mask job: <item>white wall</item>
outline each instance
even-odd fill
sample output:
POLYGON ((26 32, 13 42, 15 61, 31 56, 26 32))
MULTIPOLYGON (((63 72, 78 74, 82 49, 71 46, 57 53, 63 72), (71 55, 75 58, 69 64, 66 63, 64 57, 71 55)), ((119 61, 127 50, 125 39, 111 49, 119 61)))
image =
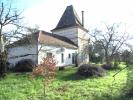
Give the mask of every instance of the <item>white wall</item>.
POLYGON ((53 33, 58 35, 66 37, 72 41, 79 46, 79 50, 82 50, 84 45, 88 43, 88 41, 86 41, 90 38, 89 37, 88 33, 84 30, 78 27, 69 27, 71 28, 67 28, 55 30, 54 29, 53 33))
POLYGON ((77 39, 78 35, 78 31, 77 27, 73 27, 69 28, 66 28, 53 31, 53 33, 58 35, 66 37, 72 41, 76 44, 78 44, 78 37, 77 39))
MULTIPOLYGON (((46 57, 46 55, 48 52, 53 54, 53 57, 54 55, 56 62, 57 60, 57 65, 55 66, 63 66, 72 65, 72 53, 76 53, 78 51, 74 49, 72 49, 64 48, 52 46, 42 46, 44 47, 40 50, 38 58, 38 63, 40 63, 42 61, 43 57, 46 57), (61 56, 63 52, 64 56, 64 61, 62 64, 61 60, 61 56), (68 57, 69 53, 71 56, 71 58, 68 57)), ((40 47, 39 45, 38 50, 40 47)))
POLYGON ((76 53, 78 51, 76 50, 75 50, 64 48, 64 52, 62 52, 60 54, 59 53, 57 59, 58 57, 58 66, 63 66, 72 65, 72 53, 76 53), (64 55, 64 62, 62 64, 61 59, 61 54, 63 53, 64 55), (69 53, 71 57, 69 59, 69 53))
POLYGON ((78 63, 81 64, 85 62, 89 62, 89 55, 82 54, 84 50, 84 48, 88 45, 89 35, 85 30, 79 27, 72 27, 68 28, 60 29, 53 31, 54 34, 56 34, 66 37, 72 41, 76 44, 78 45, 78 54, 79 52, 78 57, 78 63))
POLYGON ((78 41, 78 47, 79 45, 78 52, 79 52, 78 59, 79 64, 82 64, 90 62, 89 61, 89 54, 85 52, 85 47, 88 46, 89 42, 88 39, 89 41, 89 34, 87 32, 80 28, 78 28, 78 38, 79 36, 78 41))
POLYGON ((19 61, 23 59, 30 59, 36 63, 40 63, 42 60, 44 56, 45 58, 48 52, 53 54, 55 58, 56 62, 57 60, 57 65, 55 66, 63 66, 72 65, 72 53, 76 53, 78 51, 74 49, 62 48, 63 47, 48 46, 43 46, 39 52, 39 55, 37 55, 38 50, 40 49, 40 45, 39 44, 38 49, 37 51, 37 46, 35 45, 33 46, 25 46, 10 48, 8 51, 8 62, 14 65, 19 61), (62 64, 61 60, 61 56, 62 52, 64 55, 64 61, 62 64), (32 55, 25 56, 23 57, 19 57, 27 54, 34 54, 32 55), (71 58, 68 57, 69 53, 71 56, 71 58))
POLYGON ((82 51, 84 48, 84 46, 88 45, 89 34, 85 31, 80 28, 78 28, 78 38, 79 36, 78 41, 79 50, 82 51))
POLYGON ((32 46, 28 45, 27 46, 23 46, 10 48, 8 50, 8 62, 14 65, 19 61, 23 59, 30 59, 36 63, 37 63, 37 46, 35 45, 30 45, 32 46), (26 55, 27 54, 31 54, 27 56, 25 56, 23 55, 26 55), (25 57, 21 57, 23 56, 24 56, 25 57))

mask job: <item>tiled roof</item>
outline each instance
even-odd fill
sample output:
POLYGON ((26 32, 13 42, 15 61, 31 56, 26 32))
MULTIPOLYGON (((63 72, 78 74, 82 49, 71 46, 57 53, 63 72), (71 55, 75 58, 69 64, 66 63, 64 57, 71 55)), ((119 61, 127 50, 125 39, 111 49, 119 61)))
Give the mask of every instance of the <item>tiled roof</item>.
POLYGON ((28 37, 25 37, 7 46, 8 47, 15 47, 28 45, 32 43, 38 43, 36 42, 43 43, 48 46, 57 46, 71 48, 76 49, 77 47, 77 45, 69 39, 65 37, 50 33, 43 31, 39 31, 32 34, 26 36, 28 37))
POLYGON ((55 29, 52 30, 55 30, 65 28, 74 26, 78 26, 82 27, 82 24, 77 14, 72 5, 69 6, 68 5, 60 20, 57 25, 55 29))
POLYGON ((38 40, 40 43, 44 43, 46 45, 50 45, 63 47, 72 48, 77 48, 78 46, 73 42, 69 39, 65 37, 50 33, 44 31, 40 31, 39 37, 38 40))

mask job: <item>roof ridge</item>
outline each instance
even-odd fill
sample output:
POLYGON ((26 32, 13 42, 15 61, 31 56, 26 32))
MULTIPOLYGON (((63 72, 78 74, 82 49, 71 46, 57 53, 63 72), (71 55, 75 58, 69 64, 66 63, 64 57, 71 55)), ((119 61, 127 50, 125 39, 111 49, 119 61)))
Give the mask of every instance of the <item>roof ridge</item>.
POLYGON ((76 22, 77 20, 78 22, 82 27, 82 25, 81 21, 77 13, 73 7, 72 5, 73 10, 72 8, 75 18, 74 16, 76 22))

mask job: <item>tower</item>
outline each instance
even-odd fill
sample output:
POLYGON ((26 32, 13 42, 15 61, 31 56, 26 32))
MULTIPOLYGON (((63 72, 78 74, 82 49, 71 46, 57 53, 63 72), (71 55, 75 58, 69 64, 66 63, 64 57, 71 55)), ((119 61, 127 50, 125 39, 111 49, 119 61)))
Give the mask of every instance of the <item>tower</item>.
POLYGON ((89 37, 87 33, 88 33, 88 30, 84 28, 84 20, 83 11, 82 14, 82 24, 80 20, 80 19, 77 14, 72 5, 68 6, 67 7, 59 21, 57 25, 52 31, 53 34, 55 34, 66 37, 67 38, 74 42, 75 44, 78 48, 78 63, 81 63, 87 61, 87 62, 89 61, 89 57, 84 55, 84 49, 88 43, 89 37))

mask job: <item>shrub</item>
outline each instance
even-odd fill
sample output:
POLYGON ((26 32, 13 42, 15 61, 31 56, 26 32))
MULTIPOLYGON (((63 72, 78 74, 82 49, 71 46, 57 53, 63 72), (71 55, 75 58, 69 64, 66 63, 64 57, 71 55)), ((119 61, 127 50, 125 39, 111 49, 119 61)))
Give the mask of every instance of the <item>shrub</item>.
POLYGON ((104 64, 100 66, 102 67, 102 68, 106 70, 113 70, 113 68, 112 64, 104 64))
POLYGON ((120 69, 122 68, 118 65, 120 64, 118 61, 114 61, 113 68, 114 69, 120 69))
POLYGON ((65 67, 59 67, 59 71, 65 70, 65 67))
POLYGON ((22 60, 21 60, 17 63, 13 69, 13 71, 18 72, 31 72, 33 68, 35 65, 35 63, 30 59, 24 59, 22 60))
POLYGON ((88 77, 93 76, 103 76, 105 71, 104 69, 98 66, 89 64, 84 64, 80 66, 77 72, 77 74, 81 75, 82 76, 88 77))
POLYGON ((122 69, 119 67, 119 63, 115 61, 113 65, 111 64, 105 64, 101 65, 102 68, 106 70, 111 70, 122 69))

